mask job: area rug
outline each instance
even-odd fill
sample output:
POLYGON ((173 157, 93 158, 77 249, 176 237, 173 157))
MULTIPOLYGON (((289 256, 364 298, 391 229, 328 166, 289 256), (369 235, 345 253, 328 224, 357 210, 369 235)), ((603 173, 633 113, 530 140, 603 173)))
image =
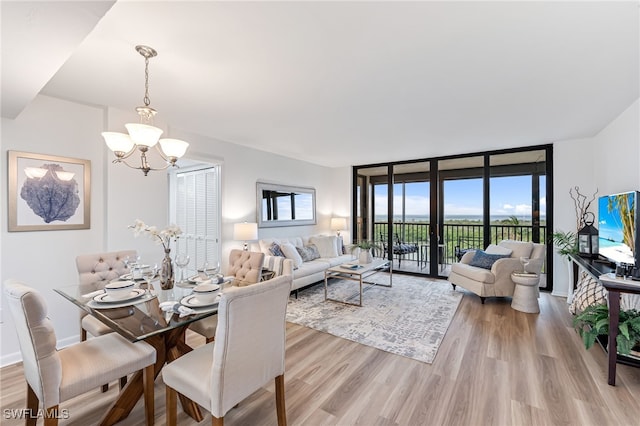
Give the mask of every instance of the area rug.
MULTIPOLYGON (((427 363, 432 363, 463 296, 463 292, 455 292, 449 283, 444 281, 431 281, 424 278, 400 275, 393 275, 393 288, 378 286, 366 286, 364 293, 362 307, 347 305, 342 303, 324 300, 324 284, 319 284, 311 288, 300 291, 298 299, 291 295, 287 311, 287 321, 294 323, 392 353, 427 363)), ((358 282, 333 279, 329 281, 329 297, 358 303, 358 282)), ((388 274, 381 273, 370 277, 372 281, 388 285, 388 274)))

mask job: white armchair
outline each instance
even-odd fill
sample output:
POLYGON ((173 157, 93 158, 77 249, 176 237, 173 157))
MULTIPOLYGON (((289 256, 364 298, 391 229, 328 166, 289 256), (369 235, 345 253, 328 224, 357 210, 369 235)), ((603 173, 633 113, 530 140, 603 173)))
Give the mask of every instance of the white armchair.
POLYGON ((511 279, 511 274, 516 271, 521 271, 523 267, 519 257, 530 257, 530 262, 526 271, 540 274, 546 254, 546 245, 537 243, 508 240, 503 240, 497 245, 490 245, 485 252, 494 255, 509 256, 498 259, 488 268, 475 266, 473 260, 476 255, 476 250, 469 250, 464 254, 459 262, 452 265, 449 280, 455 290, 456 286, 462 287, 478 295, 484 305, 486 297, 512 297, 514 292, 515 284, 511 279))

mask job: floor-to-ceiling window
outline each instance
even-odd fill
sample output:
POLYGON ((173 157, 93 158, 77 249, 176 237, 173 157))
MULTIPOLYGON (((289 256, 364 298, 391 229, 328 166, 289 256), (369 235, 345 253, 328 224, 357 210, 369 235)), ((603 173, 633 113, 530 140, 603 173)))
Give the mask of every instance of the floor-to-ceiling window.
MULTIPOLYGON (((505 239, 512 239, 547 243, 548 257, 552 254, 552 247, 549 243, 547 230, 551 225, 551 202, 546 195, 550 194, 552 146, 541 146, 447 157, 354 167, 354 193, 355 237, 379 240, 386 246, 385 256, 395 261, 394 271, 443 277, 448 275, 450 265, 457 260, 463 251, 470 248, 482 248, 505 239), (394 252, 394 244, 413 247, 409 252, 394 252)), ((553 273, 547 263, 545 270, 548 274, 553 273)))

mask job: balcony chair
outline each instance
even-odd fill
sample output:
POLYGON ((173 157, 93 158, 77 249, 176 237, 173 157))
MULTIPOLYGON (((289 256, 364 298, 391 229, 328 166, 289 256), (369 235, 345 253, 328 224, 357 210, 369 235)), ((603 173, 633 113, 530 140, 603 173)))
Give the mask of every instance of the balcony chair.
MULTIPOLYGON (((261 277, 262 267, 265 255, 260 252, 253 252, 234 249, 230 251, 228 276, 233 276, 237 279, 233 283, 243 285, 247 285, 259 282, 261 277)), ((212 342, 215 338, 217 323, 217 316, 212 316, 193 323, 189 326, 189 329, 205 337, 207 343, 212 342)))
POLYGON ((166 419, 168 425, 175 425, 177 420, 176 391, 209 410, 212 415, 212 424, 222 426, 224 416, 229 410, 273 379, 275 379, 276 408, 278 425, 286 425, 284 378, 285 356, 285 321, 287 304, 292 282, 292 275, 282 275, 257 285, 224 289, 219 305, 216 338, 214 342, 200 347, 188 353, 169 364, 163 370, 163 377, 166 387, 166 419))
POLYGON ((101 385, 131 373, 143 370, 145 417, 147 426, 154 423, 154 365, 156 361, 156 351, 152 346, 144 342, 132 343, 116 333, 102 335, 59 350, 56 349, 56 336, 51 322, 47 317, 47 307, 44 297, 37 291, 15 280, 6 280, 4 291, 16 328, 22 356, 24 373, 27 384, 27 412, 26 424, 36 424, 37 419, 28 414, 38 412, 38 402, 42 403, 45 415, 44 425, 57 425, 59 414, 59 404, 76 396, 87 392, 101 385))
POLYGON ((469 250, 464 254, 459 262, 452 265, 448 280, 452 284, 454 291, 458 285, 480 296, 483 305, 487 297, 512 297, 515 289, 515 284, 511 279, 511 274, 516 271, 522 271, 523 267, 519 257, 530 257, 530 262, 526 270, 540 275, 546 254, 546 245, 537 243, 508 240, 503 240, 497 246, 492 244, 476 258, 476 253, 480 250, 469 250))
MULTIPOLYGON (((401 242, 398 234, 394 234, 394 242, 392 246, 392 252, 394 256, 398 261, 398 268, 400 268, 402 260, 406 254, 417 253, 418 251, 418 243, 409 243, 401 242)), ((380 235, 380 240, 383 246, 383 257, 385 257, 388 252, 388 247, 387 242, 382 233, 380 235)))

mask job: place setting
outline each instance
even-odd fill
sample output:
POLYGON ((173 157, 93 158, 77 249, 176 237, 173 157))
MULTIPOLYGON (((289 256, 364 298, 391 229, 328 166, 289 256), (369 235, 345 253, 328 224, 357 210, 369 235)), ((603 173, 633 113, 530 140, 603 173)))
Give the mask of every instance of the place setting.
POLYGON ((122 307, 150 300, 157 296, 151 293, 148 289, 139 288, 139 283, 134 281, 114 281, 105 285, 104 290, 99 290, 93 295, 90 294, 91 298, 87 304, 88 307, 100 309, 122 307))
POLYGON ((181 298, 179 301, 166 301, 159 304, 159 308, 168 313, 178 313, 181 318, 190 315, 198 313, 206 312, 217 309, 221 296, 220 285, 208 282, 196 285, 193 289, 191 294, 181 298))

